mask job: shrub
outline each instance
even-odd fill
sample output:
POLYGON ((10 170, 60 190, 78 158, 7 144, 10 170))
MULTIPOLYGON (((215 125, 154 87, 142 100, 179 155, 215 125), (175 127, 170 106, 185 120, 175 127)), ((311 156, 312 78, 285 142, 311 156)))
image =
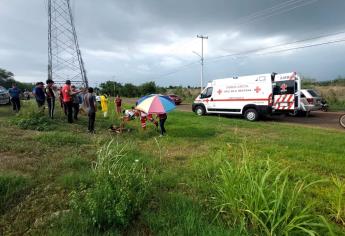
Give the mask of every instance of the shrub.
POLYGON ((27 113, 22 113, 11 122, 19 127, 19 128, 24 129, 34 130, 41 131, 47 131, 52 129, 51 124, 51 120, 47 117, 41 112, 30 111, 27 113))
POLYGON ((151 182, 146 173, 146 169, 138 162, 127 158, 125 151, 125 147, 121 148, 119 144, 115 144, 111 141, 99 150, 97 156, 97 160, 93 168, 94 178, 95 182, 92 186, 81 193, 76 192, 72 193, 72 205, 73 209, 77 210, 81 216, 89 220, 94 226, 103 231, 115 227, 125 227, 139 214, 142 207, 147 198, 151 182))
POLYGON ((303 180, 298 181, 290 187, 288 183, 289 181, 287 169, 281 171, 279 168, 269 161, 265 163, 259 162, 255 162, 244 161, 236 165, 227 164, 225 168, 221 169, 215 199, 219 210, 218 217, 223 216, 228 223, 233 226, 241 225, 243 231, 250 234, 263 235, 287 235, 291 234, 296 235, 302 234, 317 235, 319 232, 328 228, 328 224, 323 216, 315 216, 312 203, 303 203, 302 195, 306 190, 321 181, 307 183, 303 180))

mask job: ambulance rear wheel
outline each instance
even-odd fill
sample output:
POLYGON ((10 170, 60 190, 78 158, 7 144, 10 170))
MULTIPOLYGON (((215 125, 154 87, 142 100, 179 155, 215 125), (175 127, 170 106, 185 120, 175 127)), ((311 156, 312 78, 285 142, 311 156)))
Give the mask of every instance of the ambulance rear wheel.
POLYGON ((258 120, 259 116, 259 115, 256 109, 249 109, 245 111, 244 116, 246 120, 250 121, 254 121, 258 120))
POLYGON ((205 115, 206 111, 205 113, 205 108, 201 106, 197 106, 195 109, 195 113, 200 116, 201 116, 205 115))

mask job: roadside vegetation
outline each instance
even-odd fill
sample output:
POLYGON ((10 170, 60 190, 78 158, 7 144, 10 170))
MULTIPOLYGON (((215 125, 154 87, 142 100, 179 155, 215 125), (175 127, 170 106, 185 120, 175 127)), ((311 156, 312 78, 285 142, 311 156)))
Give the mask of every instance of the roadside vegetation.
POLYGON ((345 109, 345 78, 344 78, 340 76, 339 77, 333 80, 329 81, 317 81, 314 79, 305 79, 304 78, 302 87, 305 88, 312 88, 319 92, 322 97, 326 99, 326 100, 330 106, 330 109, 334 111, 344 111, 345 109))
POLYGON ((345 235, 345 133, 340 131, 264 122, 251 123, 241 119, 215 116, 200 117, 190 113, 176 111, 169 114, 166 126, 169 135, 160 139, 153 125, 149 124, 146 131, 141 130, 140 123, 136 120, 128 124, 128 132, 118 135, 108 132, 107 128, 112 124, 119 124, 119 119, 111 109, 108 118, 103 118, 101 114, 97 114, 95 135, 86 134, 87 118, 82 116, 78 123, 68 124, 58 107, 56 120, 45 122, 45 117, 37 114, 35 106, 30 101, 23 104, 23 111, 17 116, 11 113, 9 106, 0 107, 0 200, 1 206, 0 235, 19 234, 50 235, 265 235, 345 235))

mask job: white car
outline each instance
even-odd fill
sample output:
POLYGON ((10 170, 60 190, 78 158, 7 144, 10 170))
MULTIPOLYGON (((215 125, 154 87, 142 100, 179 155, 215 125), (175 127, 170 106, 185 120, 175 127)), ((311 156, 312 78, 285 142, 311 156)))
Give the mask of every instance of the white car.
POLYGON ((301 105, 302 111, 307 112, 320 110, 321 106, 321 101, 322 99, 320 95, 315 90, 311 89, 302 89, 301 92, 301 97, 300 102, 301 100, 301 105))
POLYGON ((9 91, 4 88, 5 87, 0 86, 0 105, 6 105, 10 103, 10 96, 8 92, 9 91))

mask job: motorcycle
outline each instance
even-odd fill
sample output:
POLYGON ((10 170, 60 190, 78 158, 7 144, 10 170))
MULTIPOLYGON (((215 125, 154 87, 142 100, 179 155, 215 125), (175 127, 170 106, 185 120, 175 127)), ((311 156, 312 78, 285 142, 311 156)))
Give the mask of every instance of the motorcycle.
POLYGON ((345 128, 345 113, 343 116, 342 114, 339 118, 339 122, 342 127, 345 128))
POLYGON ((321 100, 321 106, 320 110, 324 112, 327 112, 329 110, 329 106, 326 100, 321 100))

